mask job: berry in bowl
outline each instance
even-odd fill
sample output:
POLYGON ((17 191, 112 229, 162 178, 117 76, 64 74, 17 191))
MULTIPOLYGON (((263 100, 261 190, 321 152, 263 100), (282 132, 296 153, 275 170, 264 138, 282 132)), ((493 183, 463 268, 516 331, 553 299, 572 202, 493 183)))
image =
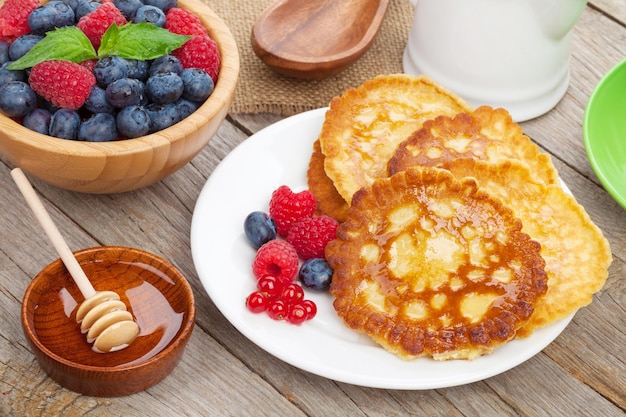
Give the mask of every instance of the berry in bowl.
POLYGON ((87 193, 113 193, 133 190, 159 181, 182 167, 200 152, 213 136, 226 116, 233 98, 239 74, 239 57, 236 43, 229 29, 215 13, 198 0, 73 2, 69 1, 7 0, 0 3, 0 151, 9 161, 38 178, 60 188, 87 193))

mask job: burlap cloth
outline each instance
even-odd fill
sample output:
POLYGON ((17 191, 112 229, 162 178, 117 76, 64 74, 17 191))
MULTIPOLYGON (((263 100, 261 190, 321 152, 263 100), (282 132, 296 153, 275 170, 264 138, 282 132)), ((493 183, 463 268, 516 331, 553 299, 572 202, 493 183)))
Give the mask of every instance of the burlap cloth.
POLYGON ((274 0, 203 0, 217 14, 221 17, 231 30, 239 47, 241 63, 239 82, 231 109, 231 113, 248 113, 269 112, 287 116, 309 110, 327 106, 330 100, 350 87, 355 87, 379 74, 402 73, 402 54, 406 44, 414 10, 408 0, 391 0, 379 34, 370 48, 356 63, 337 75, 318 80, 301 80, 277 74, 268 68, 253 52, 250 41, 251 30, 257 17, 274 0))

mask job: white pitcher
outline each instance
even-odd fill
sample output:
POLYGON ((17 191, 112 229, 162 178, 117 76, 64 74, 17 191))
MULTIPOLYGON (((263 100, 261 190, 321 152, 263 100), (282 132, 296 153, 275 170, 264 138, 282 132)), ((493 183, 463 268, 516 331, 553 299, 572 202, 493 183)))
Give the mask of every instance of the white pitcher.
POLYGON ((586 5, 587 0, 409 0, 415 6, 413 23, 403 57, 403 71, 408 74, 425 74, 461 96, 474 106, 487 105, 506 108, 516 121, 528 120, 545 113, 554 107, 566 92, 569 84, 569 66, 571 30, 586 5))

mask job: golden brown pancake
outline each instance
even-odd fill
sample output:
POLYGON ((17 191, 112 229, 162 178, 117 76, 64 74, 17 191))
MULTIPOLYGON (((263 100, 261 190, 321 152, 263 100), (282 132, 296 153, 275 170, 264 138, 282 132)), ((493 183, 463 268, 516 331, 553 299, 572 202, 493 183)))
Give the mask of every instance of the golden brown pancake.
POLYGON ((591 220, 582 206, 559 185, 546 185, 534 178, 528 168, 518 161, 512 160, 497 165, 466 159, 447 162, 443 167, 449 170, 458 178, 471 177, 476 179, 480 187, 495 196, 512 209, 514 215, 522 220, 522 231, 541 244, 541 254, 546 263, 545 269, 548 277, 548 290, 545 297, 540 299, 529 322, 518 332, 518 336, 529 336, 534 330, 566 317, 592 301, 593 294, 602 288, 608 276, 608 268, 612 260, 610 246, 600 230, 591 220))
POLYGON ((317 213, 330 216, 334 218, 339 222, 344 222, 348 208, 348 204, 337 191, 333 183, 326 174, 324 168, 324 156, 321 151, 319 140, 316 140, 313 145, 313 151, 309 163, 307 175, 308 190, 316 197, 317 213))
POLYGON ((452 116, 460 112, 471 111, 471 107, 462 99, 425 76, 418 77, 401 74, 380 76, 365 82, 359 87, 346 90, 342 95, 332 99, 319 136, 320 145, 324 158, 324 170, 341 196, 349 204, 354 193, 362 187, 370 184, 374 179, 387 177, 387 162, 400 142, 408 138, 411 133, 420 128, 425 121, 441 115, 452 116))
POLYGON ((330 292, 335 297, 334 308, 348 327, 367 334, 386 349, 407 360, 430 355, 436 359, 471 359, 489 352, 512 339, 531 316, 535 304, 547 289, 544 262, 539 253, 540 245, 521 231, 521 222, 498 200, 478 188, 474 179, 458 180, 444 169, 412 167, 389 178, 379 179, 355 194, 345 222, 340 225, 337 239, 329 243, 326 249, 326 257, 334 271, 330 292))
POLYGON ((409 138, 400 144, 388 162, 388 171, 390 175, 414 165, 429 166, 438 166, 447 161, 460 158, 468 158, 484 160, 495 163, 509 159, 518 159, 528 165, 532 172, 547 184, 558 184, 558 174, 552 163, 549 155, 541 153, 537 145, 524 135, 520 126, 512 120, 510 114, 505 110, 483 106, 470 113, 461 113, 453 117, 442 116, 427 122, 409 138))

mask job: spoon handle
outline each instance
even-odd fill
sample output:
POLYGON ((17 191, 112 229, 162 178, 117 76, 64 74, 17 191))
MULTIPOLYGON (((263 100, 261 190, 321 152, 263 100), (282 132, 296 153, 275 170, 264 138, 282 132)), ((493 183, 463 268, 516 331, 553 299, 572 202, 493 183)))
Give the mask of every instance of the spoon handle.
POLYGON ((89 298, 95 294, 96 292, 65 241, 40 200, 28 179, 20 168, 15 168, 10 172, 13 178, 20 191, 47 235, 54 247, 85 299, 89 298))

